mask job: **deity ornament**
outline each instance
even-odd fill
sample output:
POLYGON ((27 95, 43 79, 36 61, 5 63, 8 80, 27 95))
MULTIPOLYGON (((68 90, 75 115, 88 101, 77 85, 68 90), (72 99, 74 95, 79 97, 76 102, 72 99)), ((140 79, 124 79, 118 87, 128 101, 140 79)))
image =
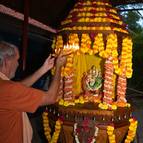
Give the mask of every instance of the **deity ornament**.
POLYGON ((83 83, 82 81, 83 85, 83 89, 85 93, 85 96, 88 96, 91 101, 95 100, 96 103, 96 99, 100 99, 101 95, 100 90, 102 86, 102 78, 101 71, 99 70, 94 66, 92 66, 91 69, 88 70, 87 73, 84 74, 83 79, 83 83))

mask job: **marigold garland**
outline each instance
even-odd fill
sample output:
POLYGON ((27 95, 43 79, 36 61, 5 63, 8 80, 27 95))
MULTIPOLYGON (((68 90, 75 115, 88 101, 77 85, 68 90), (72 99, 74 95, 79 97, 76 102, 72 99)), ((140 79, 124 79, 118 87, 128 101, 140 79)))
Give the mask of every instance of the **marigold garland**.
POLYGON ((58 35, 56 39, 55 48, 55 53, 57 56, 60 52, 62 48, 63 50, 64 45, 63 44, 63 39, 61 35, 58 35))
POLYGON ((87 102, 81 95, 78 99, 74 99, 74 101, 65 101, 64 99, 60 99, 59 101, 59 105, 66 106, 64 107, 71 106, 69 105, 76 106, 74 105, 79 103, 80 104, 85 104, 83 103, 87 102))
MULTIPOLYGON (((130 118, 129 121, 130 123, 127 136, 126 135, 125 143, 131 143, 133 140, 136 134, 137 124, 138 124, 137 120, 133 119, 135 118, 130 118)), ((116 141, 114 131, 114 126, 107 126, 107 132, 109 140, 109 143, 116 143, 116 141)))
POLYGON ((125 97, 126 93, 127 84, 127 80, 125 76, 125 70, 124 70, 122 75, 119 76, 117 80, 117 99, 116 104, 120 107, 125 107, 127 103, 127 101, 125 97))
POLYGON ((91 44, 91 40, 89 34, 82 34, 81 40, 81 44, 80 49, 81 53, 85 53, 83 54, 87 53, 91 55, 92 55, 91 44))
MULTIPOLYGON (((73 8, 70 12, 68 16, 61 24, 61 28, 58 32, 58 35, 54 41, 52 47, 56 46, 55 47, 55 53, 58 54, 60 50, 62 50, 64 46, 64 43, 71 45, 75 44, 79 46, 78 50, 67 57, 67 61, 66 66, 62 68, 62 77, 67 78, 75 70, 73 66, 74 60, 74 55, 86 54, 93 55, 97 54, 106 60, 110 57, 112 57, 112 67, 113 65, 112 72, 109 74, 114 75, 109 77, 107 72, 104 82, 108 82, 107 78, 112 78, 110 84, 104 83, 105 87, 103 90, 104 94, 103 103, 98 104, 101 109, 117 109, 118 106, 125 107, 131 106, 126 102, 125 98, 126 88, 126 78, 130 78, 132 75, 132 41, 126 28, 126 26, 118 15, 116 8, 112 7, 112 5, 108 2, 98 1, 100 2, 92 1, 78 1, 73 8), (118 102, 113 103, 112 95, 117 95, 118 102), (119 76, 117 86, 115 86, 115 82, 114 77, 119 76), (125 83, 121 85, 123 79, 125 83)), ((61 101, 64 106, 72 105, 76 104, 74 102, 70 103, 61 101)), ((87 99, 89 102, 91 101, 87 99)))
POLYGON ((55 126, 55 130, 52 136, 51 135, 51 129, 49 125, 48 112, 43 112, 43 116, 42 114, 43 119, 44 133, 46 137, 46 139, 47 139, 49 143, 57 143, 61 129, 61 127, 63 123, 63 121, 59 118, 56 122, 55 126))
MULTIPOLYGON (((86 1, 84 2, 75 4, 75 8, 71 11, 66 20, 61 23, 62 29, 58 32, 60 33, 54 41, 52 47, 55 47, 55 53, 57 54, 63 49, 64 45, 63 46, 64 40, 64 35, 61 35, 66 31, 71 34, 67 35, 67 39, 66 43, 70 45, 75 44, 81 47, 77 52, 68 56, 66 66, 62 68, 62 77, 66 78, 73 73, 73 64, 74 54, 87 54, 92 55, 97 54, 101 57, 108 60, 111 56, 110 65, 106 66, 105 71, 105 76, 103 94, 104 92, 103 102, 98 105, 99 108, 104 109, 116 110, 118 106, 125 107, 130 107, 130 104, 127 103, 125 98, 127 79, 125 78, 130 78, 132 75, 132 41, 128 34, 128 33, 122 22, 120 18, 117 14, 117 10, 115 9, 107 2, 86 1), (117 102, 113 102, 112 95, 114 91, 114 83, 113 76, 114 72, 118 77, 117 88, 116 93, 117 91, 117 102), (105 26, 92 24, 93 23, 110 23, 112 24, 105 24, 105 26), (85 25, 79 25, 82 23, 85 25), (108 6, 108 8, 105 7, 108 6), (118 45, 121 44, 121 46, 118 45)), ((130 124, 128 134, 125 140, 125 143, 130 143, 133 139, 135 135, 137 126, 137 121, 132 118, 129 120, 130 124)), ((80 97, 71 101, 67 101, 60 98, 59 105, 65 106, 74 105, 78 103, 82 104, 91 100, 80 97)), ((44 131, 45 129, 45 134, 49 142, 52 142, 52 138, 54 138, 55 133, 51 138, 48 118, 44 117, 42 122, 45 122, 44 131)), ((107 132, 109 139, 109 143, 116 143, 116 138, 114 132, 114 126, 107 126, 107 132)), ((78 133, 76 133, 75 136, 76 141, 79 142, 78 137, 78 133)), ((46 116, 49 114, 45 112, 46 116)), ((75 129, 77 125, 75 122, 75 129)), ((55 136, 55 141, 57 139, 55 136)))
POLYGON ((93 53, 95 54, 104 50, 104 46, 103 35, 102 33, 98 33, 94 38, 93 49, 93 53))
POLYGON ((107 132, 109 140, 109 143, 116 143, 116 141, 114 131, 114 126, 108 126, 107 128, 107 132))
POLYGON ((130 119, 129 120, 130 124, 127 136, 126 135, 125 143, 131 143, 133 140, 136 134, 137 125, 138 123, 136 119, 132 118, 130 119))
MULTIPOLYGON (((112 33, 108 35, 107 34, 106 40, 107 40, 106 44, 106 48, 105 46, 102 33, 98 33, 95 37, 94 35, 94 40, 92 44, 92 40, 89 35, 90 34, 82 34, 81 37, 81 41, 79 41, 79 39, 78 34, 72 33, 74 34, 70 34, 68 38, 69 39, 68 43, 72 45, 73 43, 79 46, 79 45, 81 42, 80 49, 76 51, 76 54, 81 54, 79 53, 86 54, 86 53, 90 55, 96 54, 98 53, 100 57, 105 58, 109 58, 107 57, 111 56, 113 57, 113 61, 114 69, 116 74, 120 75, 122 74, 124 69, 126 68, 126 77, 129 78, 132 76, 132 42, 131 38, 127 37, 124 37, 122 40, 122 49, 121 54, 119 59, 119 54, 117 50, 118 46, 118 39, 116 34, 112 33)), ((55 52, 57 55, 62 48, 63 50, 63 40, 61 35, 57 36, 56 42, 55 43, 55 39, 53 45, 55 45, 55 52)), ((67 64, 68 65, 70 65, 70 67, 65 67, 64 73, 63 71, 62 73, 63 75, 67 75, 69 72, 72 66, 70 58, 74 59, 73 58, 73 55, 71 55, 67 64)))
POLYGON ((113 77, 113 73, 114 69, 112 61, 113 59, 113 57, 109 57, 108 60, 107 58, 104 65, 105 73, 104 79, 105 77, 104 82, 104 86, 103 95, 104 93, 103 99, 103 103, 106 103, 109 107, 113 102, 113 96, 112 96, 114 92, 113 91, 113 82, 114 84, 113 77))

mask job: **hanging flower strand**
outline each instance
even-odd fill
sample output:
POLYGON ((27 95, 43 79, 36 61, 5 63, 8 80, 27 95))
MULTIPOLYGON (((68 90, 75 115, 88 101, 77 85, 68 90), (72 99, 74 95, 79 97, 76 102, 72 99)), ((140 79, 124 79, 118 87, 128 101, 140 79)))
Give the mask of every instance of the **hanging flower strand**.
POLYGON ((114 131, 114 126, 107 126, 107 132, 109 140, 109 143, 116 143, 116 141, 114 131))
POLYGON ((61 129, 61 127, 63 123, 62 119, 60 118, 56 121, 55 128, 55 130, 52 136, 51 135, 51 129, 49 125, 48 112, 44 111, 46 112, 43 112, 43 116, 42 114, 43 119, 44 133, 46 137, 46 139, 47 139, 49 143, 57 143, 61 129))
POLYGON ((129 119, 130 124, 127 136, 126 135, 125 143, 131 143, 133 140, 136 134, 137 124, 138 124, 137 120, 134 119, 134 118, 130 118, 132 119, 129 119))
MULTIPOLYGON (((77 127, 78 125, 78 123, 74 123, 74 133, 75 141, 76 143, 80 143, 78 135, 79 135, 79 132, 77 127)), ((99 128, 95 126, 95 131, 93 137, 89 138, 89 139, 88 143, 96 143, 96 137, 98 136, 99 128)))
MULTIPOLYGON (((129 124, 128 134, 127 135, 124 143, 131 143, 133 140, 136 134, 137 125, 138 123, 136 119, 132 118, 129 119, 130 125, 129 124)), ((116 143, 116 138, 114 132, 114 126, 107 126, 107 132, 109 140, 109 143, 116 143)))

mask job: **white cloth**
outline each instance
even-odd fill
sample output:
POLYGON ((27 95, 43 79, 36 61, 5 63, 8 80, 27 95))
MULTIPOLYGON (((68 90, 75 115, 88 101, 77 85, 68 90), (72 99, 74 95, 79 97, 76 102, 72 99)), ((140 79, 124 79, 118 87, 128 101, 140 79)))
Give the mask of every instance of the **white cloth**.
MULTIPOLYGON (((23 143, 31 143, 32 139, 33 132, 32 127, 30 123, 29 119, 26 112, 22 112, 23 127, 23 143)), ((0 72, 0 78, 4 80, 10 80, 7 76, 0 72)))
POLYGON ((26 112, 22 112, 23 126, 23 143, 31 143, 32 139, 33 131, 28 117, 26 112))

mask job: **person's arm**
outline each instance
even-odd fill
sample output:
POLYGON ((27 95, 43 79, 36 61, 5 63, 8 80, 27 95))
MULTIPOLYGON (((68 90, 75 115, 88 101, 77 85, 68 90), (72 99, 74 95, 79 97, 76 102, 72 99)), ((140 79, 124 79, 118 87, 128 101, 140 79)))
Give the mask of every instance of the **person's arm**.
POLYGON ((56 65, 55 74, 52 81, 50 86, 48 90, 47 92, 46 90, 46 96, 43 96, 43 100, 42 105, 52 104, 56 102, 57 97, 58 93, 57 95, 58 91, 61 77, 61 69, 64 64, 65 66, 66 61, 66 57, 64 56, 59 56, 56 61, 56 65))
POLYGON ((51 54, 45 61, 43 65, 35 72, 31 75, 24 79, 20 81, 21 83, 27 86, 31 86, 41 77, 49 70, 52 68, 53 68, 54 62, 54 58, 51 58, 51 54))

